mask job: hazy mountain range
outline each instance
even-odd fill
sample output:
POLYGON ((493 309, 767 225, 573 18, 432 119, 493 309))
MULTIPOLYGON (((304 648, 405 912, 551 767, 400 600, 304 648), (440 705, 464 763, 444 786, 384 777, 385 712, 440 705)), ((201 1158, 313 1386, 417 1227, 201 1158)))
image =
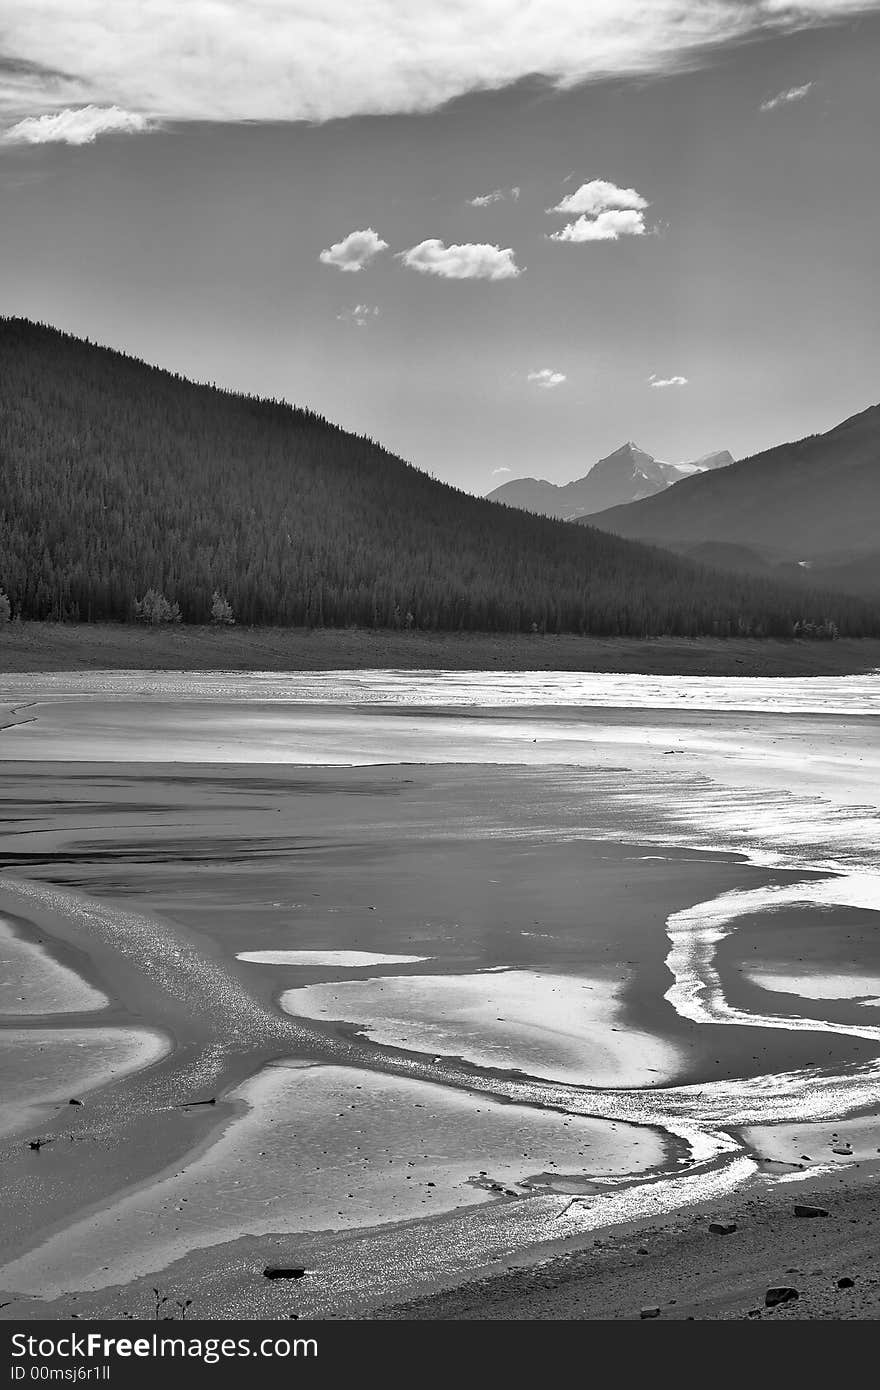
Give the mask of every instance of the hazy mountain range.
POLYGON ((509 480, 488 494, 489 500, 564 520, 574 520, 620 505, 650 497, 693 475, 726 467, 734 461, 728 450, 715 452, 689 463, 670 463, 659 460, 629 440, 614 452, 598 461, 584 476, 564 485, 530 477, 509 480))
POLYGON ((692 476, 661 492, 590 516, 590 525, 622 536, 658 544, 711 565, 748 573, 794 577, 800 575, 842 591, 880 598, 880 404, 849 418, 826 433, 783 444, 723 468, 692 476))

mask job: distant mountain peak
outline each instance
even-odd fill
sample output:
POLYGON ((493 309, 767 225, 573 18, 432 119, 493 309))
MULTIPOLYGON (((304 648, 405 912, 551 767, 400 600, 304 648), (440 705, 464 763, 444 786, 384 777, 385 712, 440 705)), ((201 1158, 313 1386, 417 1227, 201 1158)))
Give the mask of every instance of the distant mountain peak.
POLYGON ((529 477, 509 480, 488 494, 489 499, 525 510, 537 512, 565 520, 576 520, 610 508, 647 498, 696 473, 725 466, 734 460, 727 450, 706 455, 693 463, 673 464, 657 459, 632 439, 628 439, 611 453, 599 459, 584 476, 564 485, 560 485, 529 477))
POLYGON ((590 514, 590 525, 627 538, 667 547, 713 566, 748 573, 775 573, 780 577, 808 574, 813 584, 880 599, 880 551, 877 547, 877 517, 880 513, 880 406, 872 406, 821 434, 779 445, 727 467, 733 461, 727 451, 705 456, 692 464, 686 484, 614 506, 602 515, 590 514))

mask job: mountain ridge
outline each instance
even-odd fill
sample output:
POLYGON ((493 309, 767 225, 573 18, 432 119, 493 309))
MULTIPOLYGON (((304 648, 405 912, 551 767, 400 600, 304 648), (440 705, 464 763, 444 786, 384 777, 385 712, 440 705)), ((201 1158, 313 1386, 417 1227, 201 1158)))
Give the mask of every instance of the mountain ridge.
POLYGON ((805 621, 827 633, 829 618, 852 637, 880 633, 880 617, 856 602, 745 577, 737 582, 665 551, 490 503, 437 481, 363 436, 351 435, 311 411, 193 383, 130 357, 23 319, 0 319, 0 589, 7 591, 14 616, 71 621, 133 621, 144 592, 157 588, 193 624, 210 620, 214 591, 230 603, 236 620, 247 625, 405 627, 432 631, 569 632, 603 635, 792 635, 805 621))
POLYGON ((616 450, 600 459, 582 477, 560 485, 542 479, 522 478, 508 480, 487 494, 488 500, 564 520, 576 520, 613 506, 642 499, 660 492, 697 472, 727 466, 734 461, 728 450, 716 451, 690 463, 673 464, 658 459, 629 439, 616 450))
MULTIPOLYGON (((765 565, 768 573, 795 566, 851 586, 851 592, 880 595, 880 548, 877 523, 880 516, 880 405, 873 405, 851 416, 825 432, 775 446, 717 471, 692 476, 665 492, 591 515, 591 525, 618 535, 690 553, 699 545, 703 557, 715 553, 712 563, 718 564, 724 547, 746 548, 765 565)), ((738 565, 754 563, 745 554, 738 565)))

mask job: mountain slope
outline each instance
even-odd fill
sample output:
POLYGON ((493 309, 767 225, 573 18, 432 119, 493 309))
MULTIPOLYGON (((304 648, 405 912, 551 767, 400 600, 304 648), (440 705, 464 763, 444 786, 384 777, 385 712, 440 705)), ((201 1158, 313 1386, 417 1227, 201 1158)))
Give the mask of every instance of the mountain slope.
POLYGON ((180 604, 184 621, 206 621, 214 588, 229 598, 239 622, 338 626, 399 624, 434 629, 589 631, 599 634, 791 634, 798 619, 834 617, 844 631, 860 636, 872 630, 871 613, 858 603, 807 594, 746 578, 734 583, 677 557, 593 531, 502 508, 437 482, 364 438, 349 435, 311 412, 193 384, 144 363, 23 320, 0 320, 0 586, 23 617, 130 619, 136 599, 153 586, 180 604))
POLYGON ((838 564, 863 552, 876 551, 880 505, 880 406, 873 406, 825 433, 773 448, 724 468, 689 478, 665 493, 591 517, 591 524, 619 535, 674 546, 719 542, 759 549, 781 561, 808 562, 835 555, 838 564))
POLYGON ((565 520, 574 520, 608 508, 652 496, 684 478, 700 471, 722 467, 733 461, 728 451, 718 451, 692 463, 672 464, 659 461, 629 440, 617 450, 597 462, 586 475, 565 485, 557 485, 545 480, 530 478, 511 479, 488 494, 489 500, 565 520))

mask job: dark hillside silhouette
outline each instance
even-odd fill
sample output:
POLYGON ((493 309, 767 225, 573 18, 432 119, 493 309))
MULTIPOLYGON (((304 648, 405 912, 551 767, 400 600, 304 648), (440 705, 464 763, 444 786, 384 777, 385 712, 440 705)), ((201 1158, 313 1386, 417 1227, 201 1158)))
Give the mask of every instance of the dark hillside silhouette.
POLYGON ((827 619, 852 636, 880 634, 880 615, 860 601, 807 592, 748 576, 719 575, 687 560, 588 528, 551 521, 471 497, 416 470, 368 439, 351 435, 306 410, 197 385, 132 358, 21 319, 0 320, 0 582, 16 616, 70 620, 130 620, 149 589, 178 605, 183 622, 209 622, 219 596, 240 624, 406 627, 454 630, 590 632, 605 635, 791 635, 800 621, 828 633, 827 619))

